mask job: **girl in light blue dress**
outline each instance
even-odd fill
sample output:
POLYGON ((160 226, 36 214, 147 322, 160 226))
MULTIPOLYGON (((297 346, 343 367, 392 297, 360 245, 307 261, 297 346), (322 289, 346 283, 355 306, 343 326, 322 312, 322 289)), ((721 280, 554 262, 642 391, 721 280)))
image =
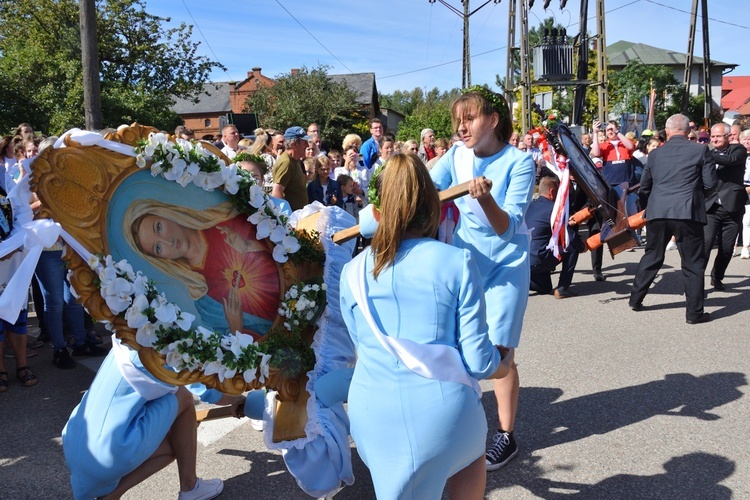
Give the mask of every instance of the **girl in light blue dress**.
POLYGON ((180 487, 179 500, 213 498, 222 492, 223 484, 220 479, 202 480, 196 476, 196 459, 197 447, 195 406, 191 390, 208 403, 230 404, 239 403, 242 397, 226 395, 197 383, 189 389, 169 385, 157 380, 147 371, 138 358, 138 354, 123 345, 113 336, 113 347, 101 366, 91 386, 71 415, 62 433, 64 455, 71 474, 71 484, 75 499, 118 498, 126 491, 176 460, 178 468, 180 487))
POLYGON ((483 497, 485 484, 484 447, 487 425, 476 379, 507 375, 513 357, 511 352, 501 363, 500 351, 488 340, 485 307, 478 269, 470 252, 438 242, 431 237, 436 232, 440 213, 438 195, 426 169, 416 155, 404 154, 393 157, 384 173, 381 208, 375 212, 380 221, 371 246, 344 267, 341 280, 341 312, 357 350, 357 361, 348 396, 348 406, 352 435, 360 455, 370 470, 378 499, 439 499, 448 480, 452 498, 479 499, 483 497))
MULTIPOLYGON (((490 338, 494 344, 516 348, 519 342, 528 297, 530 280, 529 247, 530 238, 524 223, 524 215, 532 199, 536 169, 532 156, 506 143, 513 131, 508 105, 502 97, 478 85, 469 89, 452 104, 452 125, 464 141, 453 146, 429 172, 440 191, 470 180, 469 196, 454 200, 461 214, 452 245, 470 251, 479 268, 488 309, 487 316, 490 338)), ((510 376, 495 381, 495 393, 498 406, 499 428, 487 453, 487 470, 494 470, 504 465, 514 457, 518 450, 513 435, 519 388, 518 372, 514 364, 510 376)))

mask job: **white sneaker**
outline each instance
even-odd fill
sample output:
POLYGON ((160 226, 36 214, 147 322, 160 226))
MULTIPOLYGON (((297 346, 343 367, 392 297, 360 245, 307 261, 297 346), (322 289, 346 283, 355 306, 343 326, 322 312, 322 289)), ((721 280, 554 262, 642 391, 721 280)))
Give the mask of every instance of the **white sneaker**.
POLYGON ((746 260, 750 259, 750 248, 746 247, 743 247, 743 248, 740 255, 741 259, 745 259, 746 260))
POLYGON ((208 500, 217 497, 223 490, 224 485, 222 480, 217 478, 205 480, 200 478, 196 479, 196 485, 192 491, 184 492, 179 492, 178 500, 208 500))
POLYGON ((678 248, 675 242, 671 241, 667 244, 666 249, 667 251, 671 250, 675 250, 678 248))
POLYGON ((264 419, 249 419, 251 420, 251 424, 254 430, 259 431, 263 431, 266 427, 264 419))

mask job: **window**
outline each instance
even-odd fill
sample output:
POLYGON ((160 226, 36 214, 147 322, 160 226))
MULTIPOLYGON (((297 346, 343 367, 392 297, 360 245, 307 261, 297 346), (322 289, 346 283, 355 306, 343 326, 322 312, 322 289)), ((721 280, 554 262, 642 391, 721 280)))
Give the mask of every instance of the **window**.
POLYGON ((204 122, 204 126, 206 127, 210 127, 211 125, 211 120, 209 119, 205 119, 204 122))

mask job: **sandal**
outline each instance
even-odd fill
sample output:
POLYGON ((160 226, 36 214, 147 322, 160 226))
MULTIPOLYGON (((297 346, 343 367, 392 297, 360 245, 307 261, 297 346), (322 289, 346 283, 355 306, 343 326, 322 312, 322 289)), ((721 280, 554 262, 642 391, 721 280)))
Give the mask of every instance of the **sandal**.
POLYGON ((38 382, 38 378, 33 374, 28 366, 17 368, 17 377, 18 379, 24 387, 30 387, 36 385, 38 382))
POLYGON ((8 391, 8 373, 7 371, 3 371, 1 372, 0 373, 0 393, 2 393, 8 391))

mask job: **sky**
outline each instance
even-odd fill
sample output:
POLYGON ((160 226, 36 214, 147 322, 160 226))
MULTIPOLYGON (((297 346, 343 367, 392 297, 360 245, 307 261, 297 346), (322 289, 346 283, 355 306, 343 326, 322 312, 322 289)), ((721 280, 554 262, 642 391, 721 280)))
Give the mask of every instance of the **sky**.
MULTIPOLYGON (((239 0, 147 0, 147 12, 172 19, 171 25, 182 23, 194 25, 193 40, 202 42, 198 52, 222 63, 227 70, 214 70, 211 81, 238 81, 244 79, 252 67, 261 67, 263 74, 272 78, 290 72, 291 68, 327 66, 329 74, 375 72, 378 91, 384 93, 417 88, 448 90, 462 86, 462 7, 461 0, 443 0, 461 13, 457 14, 439 1, 418 0, 239 0)), ((625 40, 681 52, 687 52, 691 0, 605 0, 606 45, 625 40)), ((508 0, 493 1, 479 8, 487 0, 469 0, 474 13, 470 17, 471 84, 495 84, 495 74, 506 75, 508 0)), ((737 76, 750 74, 750 51, 741 48, 740 42, 750 36, 750 20, 747 16, 747 0, 710 0, 708 13, 711 60, 740 65, 730 74, 737 76)), ((568 0, 565 10, 560 10, 560 0, 553 0, 547 11, 543 10, 543 0, 536 0, 529 14, 529 28, 540 25, 541 20, 553 16, 572 36, 579 32, 580 0, 568 0)), ((589 0, 588 34, 596 34, 595 0, 589 0)), ((701 17, 698 16, 694 56, 702 57, 701 17)))

